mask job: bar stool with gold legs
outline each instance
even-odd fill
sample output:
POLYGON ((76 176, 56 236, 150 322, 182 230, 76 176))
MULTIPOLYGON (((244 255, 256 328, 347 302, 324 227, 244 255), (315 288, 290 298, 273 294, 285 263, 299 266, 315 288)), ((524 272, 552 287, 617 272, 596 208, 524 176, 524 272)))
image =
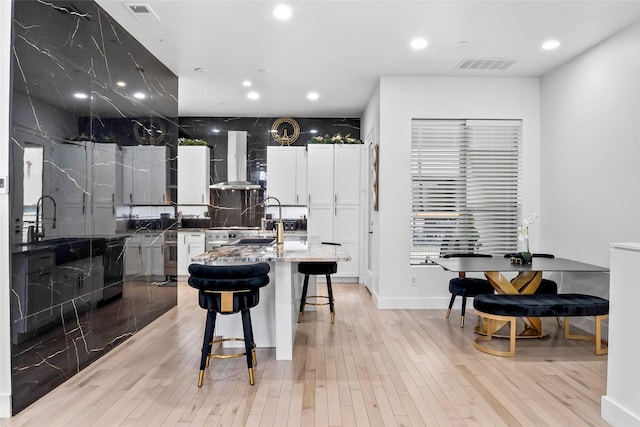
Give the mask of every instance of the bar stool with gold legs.
POLYGON ((250 309, 256 306, 259 301, 259 289, 269 283, 268 273, 270 269, 268 262, 246 265, 211 266, 198 264, 190 264, 189 269, 190 276, 188 282, 190 286, 199 290, 199 306, 207 310, 207 314, 198 382, 198 387, 202 386, 206 367, 208 367, 211 358, 226 358, 246 356, 249 374, 250 385, 254 385, 254 376, 253 367, 257 364, 255 352, 255 346, 250 314, 250 309), (217 314, 231 314, 241 312, 244 338, 225 338, 213 340, 215 324, 217 314), (245 347, 245 352, 226 355, 219 355, 211 354, 213 344, 223 341, 244 341, 245 347))

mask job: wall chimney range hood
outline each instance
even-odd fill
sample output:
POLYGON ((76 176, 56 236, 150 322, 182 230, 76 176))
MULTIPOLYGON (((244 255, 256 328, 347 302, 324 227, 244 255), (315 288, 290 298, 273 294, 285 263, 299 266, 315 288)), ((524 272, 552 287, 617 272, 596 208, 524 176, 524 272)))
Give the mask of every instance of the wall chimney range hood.
POLYGON ((210 186, 211 189, 220 190, 252 190, 261 189, 261 186, 247 181, 247 131, 228 131, 227 164, 227 181, 214 184, 210 186))

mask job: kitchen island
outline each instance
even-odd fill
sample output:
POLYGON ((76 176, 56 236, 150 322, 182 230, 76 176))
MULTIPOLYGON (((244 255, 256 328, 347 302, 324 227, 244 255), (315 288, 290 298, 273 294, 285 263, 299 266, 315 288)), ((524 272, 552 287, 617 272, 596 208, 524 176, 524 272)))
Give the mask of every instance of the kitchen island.
MULTIPOLYGON (((351 257, 342 246, 326 245, 319 242, 308 242, 304 236, 286 236, 284 244, 256 245, 235 245, 223 246, 193 258, 192 262, 213 265, 236 263, 245 263, 268 262, 271 267, 269 285, 261 290, 260 303, 251 312, 256 344, 259 347, 276 347, 276 360, 291 360, 296 330, 300 298, 302 287, 302 275, 297 272, 298 262, 314 262, 349 261, 351 257)), ((215 334, 225 337, 242 337, 242 324, 239 314, 218 317, 215 334)), ((310 287, 316 286, 310 279, 310 287)))

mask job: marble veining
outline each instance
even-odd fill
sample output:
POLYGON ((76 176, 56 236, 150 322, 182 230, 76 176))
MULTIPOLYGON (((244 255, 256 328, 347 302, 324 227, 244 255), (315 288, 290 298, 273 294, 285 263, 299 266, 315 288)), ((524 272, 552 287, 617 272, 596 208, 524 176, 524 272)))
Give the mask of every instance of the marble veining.
POLYGON ((165 269, 163 253, 176 226, 177 174, 177 77, 135 40, 93 1, 50 2, 26 0, 13 2, 12 76, 10 158, 12 175, 10 180, 11 240, 11 303, 12 402, 14 415, 114 348, 177 303, 176 279, 165 269))
POLYGON ((318 262, 343 261, 350 261, 351 257, 342 246, 330 245, 307 241, 306 237, 300 236, 292 236, 285 239, 284 244, 253 245, 222 246, 200 256, 193 258, 193 262, 207 264, 212 264, 224 262, 318 262))

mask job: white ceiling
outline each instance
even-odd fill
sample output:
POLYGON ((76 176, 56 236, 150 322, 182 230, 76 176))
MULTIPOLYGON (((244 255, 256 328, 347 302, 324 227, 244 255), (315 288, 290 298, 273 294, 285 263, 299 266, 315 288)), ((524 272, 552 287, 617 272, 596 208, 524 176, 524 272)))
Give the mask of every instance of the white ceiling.
POLYGON ((522 0, 500 1, 369 1, 359 0, 285 1, 293 10, 293 18, 284 22, 276 20, 272 14, 276 1, 167 0, 97 0, 102 7, 179 77, 179 116, 234 116, 359 117, 381 76, 540 76, 612 35, 640 18, 640 1, 526 1, 522 0), (470 57, 515 59, 514 65, 503 71, 455 70, 461 59, 470 57), (127 8, 127 4, 148 5, 159 19, 140 23, 127 8), (416 52, 409 47, 411 38, 423 36, 430 42, 426 49, 416 52), (555 51, 542 51, 541 44, 551 37, 562 43, 555 51), (305 99, 308 91, 317 91, 320 97, 314 102, 305 99), (251 102, 246 95, 251 90, 260 93, 260 99, 251 102), (246 78, 254 83, 249 90, 241 84, 246 78))

